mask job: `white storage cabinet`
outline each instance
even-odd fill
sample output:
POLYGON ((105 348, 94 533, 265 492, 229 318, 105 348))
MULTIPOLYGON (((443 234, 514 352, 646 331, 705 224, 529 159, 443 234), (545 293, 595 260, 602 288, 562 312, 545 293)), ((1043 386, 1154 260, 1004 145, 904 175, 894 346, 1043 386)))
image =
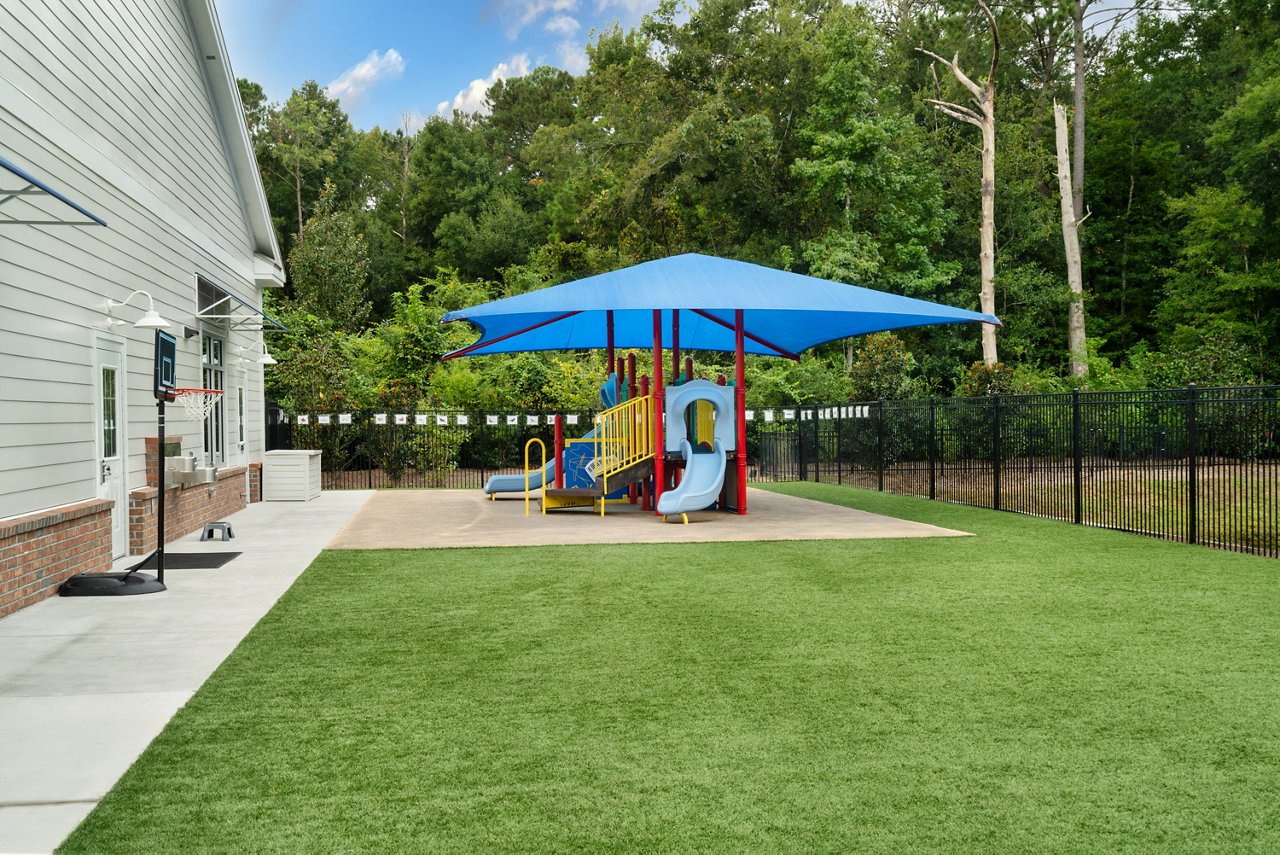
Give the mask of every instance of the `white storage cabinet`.
POLYGON ((276 450, 265 452, 263 466, 263 501, 306 501, 319 497, 321 490, 321 450, 276 450))

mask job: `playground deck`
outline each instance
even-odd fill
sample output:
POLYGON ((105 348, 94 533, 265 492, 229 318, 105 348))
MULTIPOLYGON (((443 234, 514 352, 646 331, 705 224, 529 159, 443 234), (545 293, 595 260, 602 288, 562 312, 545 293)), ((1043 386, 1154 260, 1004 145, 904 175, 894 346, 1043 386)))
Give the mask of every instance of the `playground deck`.
POLYGON ((969 536, 966 533, 759 490, 748 490, 748 516, 708 511, 689 514, 689 525, 680 524, 678 516, 664 525, 651 513, 630 505, 610 504, 604 518, 587 510, 562 511, 541 515, 537 501, 530 501, 530 516, 524 517, 524 497, 501 498, 494 502, 477 490, 377 491, 327 546, 332 549, 417 548, 688 542, 945 537, 969 536))

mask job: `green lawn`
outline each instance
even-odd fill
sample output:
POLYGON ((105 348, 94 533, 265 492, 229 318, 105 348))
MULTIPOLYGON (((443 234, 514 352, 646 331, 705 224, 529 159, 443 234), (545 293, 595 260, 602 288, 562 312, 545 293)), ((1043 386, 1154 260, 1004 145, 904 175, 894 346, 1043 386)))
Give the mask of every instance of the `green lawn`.
POLYGON ((824 485, 796 484, 775 489, 974 532, 973 538, 324 553, 184 709, 64 847, 66 851, 766 850, 1280 850, 1280 563, 1014 515, 824 485))

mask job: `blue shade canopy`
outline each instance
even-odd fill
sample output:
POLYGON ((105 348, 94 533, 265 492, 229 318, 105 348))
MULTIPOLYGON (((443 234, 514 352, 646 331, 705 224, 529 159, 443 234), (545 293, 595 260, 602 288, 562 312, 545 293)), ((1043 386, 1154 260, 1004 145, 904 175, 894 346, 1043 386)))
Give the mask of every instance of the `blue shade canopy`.
POLYGON ((743 309, 747 353, 795 358, 800 352, 826 342, 874 332, 934 324, 981 322, 1000 324, 994 316, 737 261, 696 254, 685 254, 645 263, 445 314, 441 322, 468 321, 481 331, 480 341, 445 357, 518 352, 604 348, 608 345, 607 312, 614 312, 614 346, 625 349, 645 349, 653 346, 653 310, 662 310, 662 346, 671 347, 673 310, 679 310, 681 349, 735 352, 734 310, 743 309))

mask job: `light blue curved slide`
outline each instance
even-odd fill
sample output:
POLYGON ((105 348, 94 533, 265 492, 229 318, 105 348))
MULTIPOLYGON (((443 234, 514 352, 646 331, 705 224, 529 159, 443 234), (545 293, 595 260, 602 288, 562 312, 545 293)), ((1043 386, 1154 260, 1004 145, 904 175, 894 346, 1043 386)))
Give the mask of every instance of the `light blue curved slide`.
POLYGON ((681 452, 686 462, 682 479, 679 485, 673 489, 662 493, 657 504, 657 512, 663 516, 683 513, 705 509, 718 500, 723 484, 726 468, 726 452, 719 438, 715 440, 713 450, 694 449, 685 438, 681 443, 681 452))
MULTIPOLYGON (((483 487, 483 493, 488 494, 517 492, 523 493, 526 487, 524 474, 492 475, 483 487)), ((549 482, 554 480, 555 460, 548 461, 545 467, 541 470, 530 473, 528 483, 530 490, 541 489, 545 477, 549 482)))

